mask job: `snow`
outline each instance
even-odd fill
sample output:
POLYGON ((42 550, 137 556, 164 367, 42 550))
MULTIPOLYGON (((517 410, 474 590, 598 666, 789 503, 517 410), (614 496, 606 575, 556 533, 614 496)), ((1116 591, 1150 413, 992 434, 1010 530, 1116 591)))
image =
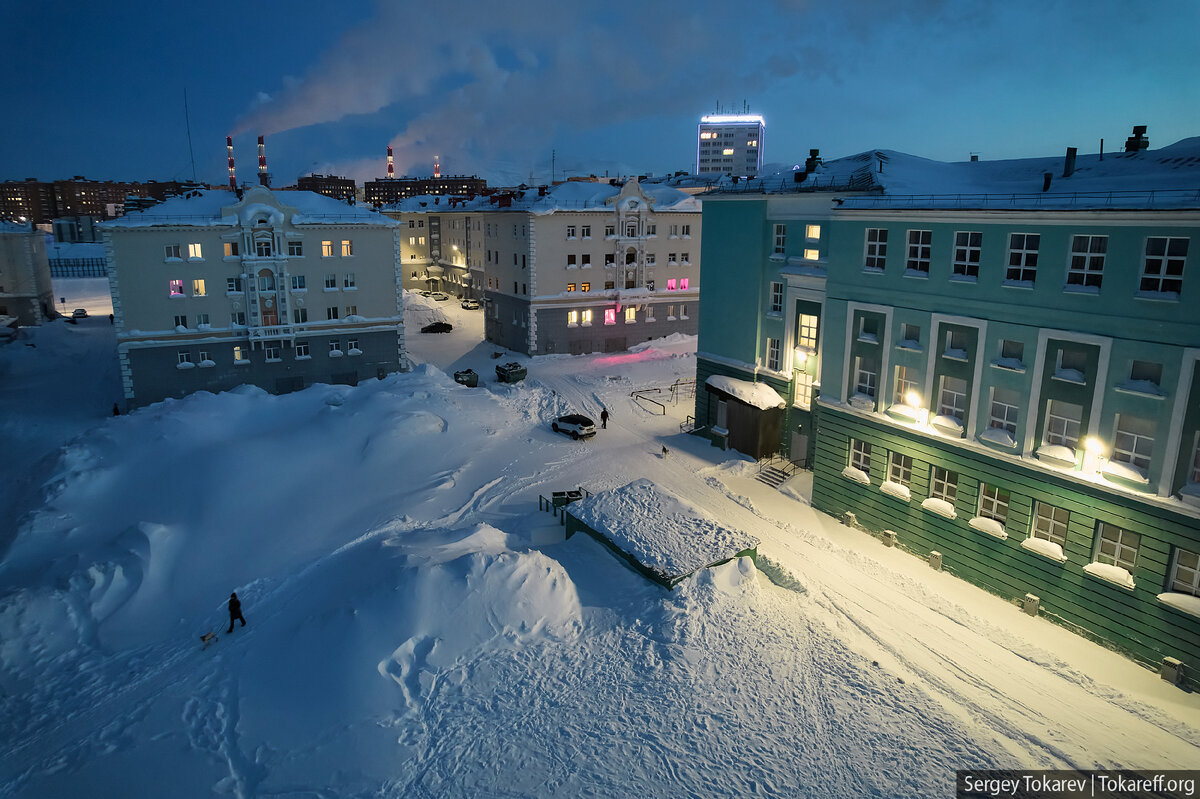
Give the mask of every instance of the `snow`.
POLYGON ((1025 365, 1020 359, 1011 357, 1007 358, 1002 357, 992 361, 992 365, 996 367, 1013 371, 1021 372, 1025 372, 1025 365))
POLYGON ((942 428, 946 432, 961 436, 963 428, 962 421, 953 416, 945 415, 937 415, 932 419, 931 424, 936 427, 942 428))
POLYGON ((977 516, 970 519, 968 523, 972 528, 1005 541, 1008 537, 1003 524, 996 520, 991 518, 977 516))
POLYGON ((1080 384, 1086 384, 1085 375, 1079 370, 1072 368, 1057 368, 1053 374, 1053 378, 1062 381, 1080 384))
MULTIPOLYGON (((0 794, 21 799, 48 796, 791 796, 942 796, 957 768, 1190 768, 1200 742, 1200 695, 1181 691, 1126 658, 1050 623, 810 508, 811 473, 799 472, 783 494, 755 480, 755 464, 678 431, 694 402, 667 402, 665 417, 639 408, 629 391, 695 377, 694 337, 610 355, 521 357, 531 374, 521 385, 459 386, 447 375, 466 366, 489 376, 496 346, 481 342, 483 314, 443 303, 451 334, 407 337, 415 369, 353 387, 320 385, 279 397, 251 388, 172 400, 112 418, 121 390, 113 329, 104 317, 42 325, 0 349, 0 452, 15 453, 0 484, 0 794), (741 559, 698 573, 668 593, 633 572, 587 535, 565 540, 555 517, 538 511, 537 496, 581 485, 595 493, 617 488, 643 476, 729 530, 761 538, 757 568, 741 559), (611 412, 608 428, 586 443, 553 434, 548 423, 566 411, 597 416, 602 405, 611 412), (249 625, 226 636, 224 599, 237 590, 249 625), (220 640, 203 650, 198 637, 211 629, 220 640)), ((80 296, 90 289, 56 280, 55 295, 80 296)))
POLYGON ((1045 539, 1030 537, 1020 542, 1021 546, 1033 552, 1059 562, 1065 562, 1067 559, 1060 545, 1045 539))
POLYGON ((1166 592, 1157 595, 1158 601, 1185 613, 1195 616, 1200 617, 1200 596, 1193 595, 1174 592, 1166 592))
POLYGON ((911 493, 909 487, 903 485, 892 481, 884 481, 880 487, 881 491, 906 502, 910 501, 911 497, 911 493))
POLYGON ((963 361, 967 360, 967 354, 965 349, 959 348, 946 348, 943 354, 943 357, 954 360, 963 361))
POLYGON ((278 210, 260 199, 271 196, 287 211, 292 211, 292 224, 366 224, 378 226, 397 227, 400 223, 366 207, 351 205, 334 198, 308 191, 270 191, 257 187, 248 187, 240 201, 233 192, 225 190, 199 190, 168 199, 145 210, 130 212, 119 218, 101 223, 101 227, 203 226, 237 226, 246 218, 256 213, 265 213, 275 219, 281 218, 278 210), (245 202, 239 216, 232 213, 235 206, 245 202))
POLYGON ((1135 583, 1129 571, 1122 567, 1110 564, 1091 562, 1083 567, 1085 572, 1096 577, 1130 590, 1135 589, 1135 583))
POLYGON ((956 513, 952 504, 942 499, 933 497, 929 497, 922 501, 921 506, 930 511, 951 519, 956 518, 956 513))
POLYGON ((1004 428, 990 427, 982 431, 978 436, 980 440, 996 444, 1001 446, 1010 448, 1016 446, 1016 442, 1012 434, 1004 428))
POLYGON ((1129 380, 1117 385, 1117 390, 1131 393, 1142 394, 1157 397, 1164 397, 1165 395, 1158 384, 1150 380, 1129 380))
POLYGON ((870 485, 870 479, 867 473, 853 466, 848 466, 843 469, 842 474, 845 477, 863 485, 870 485))
POLYGON ((752 536, 728 529, 686 501, 661 491, 651 480, 641 478, 618 488, 596 494, 574 503, 568 508, 571 514, 648 568, 666 577, 685 575, 746 550, 755 548, 759 542, 752 536))
POLYGON ((1105 475, 1140 484, 1148 484, 1149 481, 1144 470, 1131 464, 1110 459, 1105 463, 1102 471, 1105 475))
POLYGON ((861 392, 857 392, 850 396, 849 401, 853 407, 864 410, 874 410, 875 406, 875 397, 861 392))
POLYGON ((1070 467, 1074 467, 1076 460, 1076 454, 1074 450, 1066 446, 1049 444, 1040 446, 1036 452, 1037 457, 1042 460, 1048 460, 1057 465, 1061 464, 1070 467))
POLYGON ((721 375, 710 375, 705 381, 707 385, 719 390, 744 403, 763 410, 784 407, 786 403, 779 394, 767 384, 759 382, 751 382, 721 375))

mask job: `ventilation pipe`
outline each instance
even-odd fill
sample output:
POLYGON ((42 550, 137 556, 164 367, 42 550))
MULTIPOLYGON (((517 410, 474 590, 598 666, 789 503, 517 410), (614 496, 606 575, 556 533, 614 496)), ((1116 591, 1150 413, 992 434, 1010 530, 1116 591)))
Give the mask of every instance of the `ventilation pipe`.
POLYGON ((228 178, 230 190, 235 191, 237 190, 233 145, 231 136, 227 136, 228 173, 228 178))
POLYGON ((1064 164, 1063 177, 1066 178, 1071 176, 1075 170, 1077 153, 1077 147, 1068 147, 1066 152, 1064 164))

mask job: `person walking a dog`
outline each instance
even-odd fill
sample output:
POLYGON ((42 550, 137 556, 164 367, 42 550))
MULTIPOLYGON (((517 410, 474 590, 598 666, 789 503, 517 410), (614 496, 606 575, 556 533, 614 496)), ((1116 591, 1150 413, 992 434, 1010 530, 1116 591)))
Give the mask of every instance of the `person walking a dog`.
POLYGON ((228 604, 230 619, 229 629, 227 630, 227 634, 232 633, 234 628, 234 622, 240 620, 242 627, 246 627, 246 622, 242 613, 241 604, 235 592, 231 594, 228 604))

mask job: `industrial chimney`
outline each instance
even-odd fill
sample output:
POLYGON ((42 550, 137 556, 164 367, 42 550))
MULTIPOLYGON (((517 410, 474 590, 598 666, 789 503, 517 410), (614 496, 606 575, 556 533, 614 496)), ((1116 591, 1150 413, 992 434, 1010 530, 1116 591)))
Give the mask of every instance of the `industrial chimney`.
POLYGON ((393 148, 389 145, 387 148, 387 178, 390 179, 394 178, 393 148))
POLYGON ((264 138, 261 134, 258 138, 258 177, 260 185, 264 187, 269 187, 270 176, 267 170, 267 165, 265 153, 265 147, 264 138))
POLYGON ((232 137, 227 135, 228 170, 228 174, 229 186, 231 191, 236 191, 237 187, 232 137))
POLYGON ((434 172, 433 177, 437 178, 441 176, 440 171, 439 156, 435 155, 434 166, 434 172))

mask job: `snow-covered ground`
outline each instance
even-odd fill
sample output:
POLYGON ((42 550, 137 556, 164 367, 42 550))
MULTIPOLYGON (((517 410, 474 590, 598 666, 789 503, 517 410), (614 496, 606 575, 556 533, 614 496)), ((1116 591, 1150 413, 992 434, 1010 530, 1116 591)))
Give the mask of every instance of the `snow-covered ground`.
POLYGON ((0 795, 26 797, 953 796, 955 769, 984 767, 1189 768, 1200 762, 1200 697, 1174 689, 1149 671, 811 510, 804 475, 775 491, 754 480, 754 464, 678 431, 692 400, 662 391, 663 415, 633 401, 630 392, 694 377, 694 340, 682 338, 618 355, 521 357, 531 375, 517 386, 495 383, 493 347, 481 343, 482 312, 410 297, 408 345, 417 369, 356 387, 320 386, 278 398, 252 388, 167 402, 115 418, 108 415, 119 385, 107 316, 47 326, 0 350, 0 417, 8 507, 0 550, 0 795), (553 516, 538 511, 538 496, 566 488, 611 489, 645 476, 729 528, 761 539, 757 570, 744 560, 701 572, 669 593, 641 578, 586 535, 566 541, 553 516), (548 429, 555 415, 579 411, 597 418, 603 405, 612 414, 607 431, 580 443, 548 429), (237 590, 249 625, 226 636, 225 598, 237 590), (456 327, 451 334, 416 334, 418 319, 444 317, 456 327), (469 366, 484 378, 479 388, 459 387, 447 374, 469 366), (198 636, 211 629, 221 640, 203 650, 198 636))

